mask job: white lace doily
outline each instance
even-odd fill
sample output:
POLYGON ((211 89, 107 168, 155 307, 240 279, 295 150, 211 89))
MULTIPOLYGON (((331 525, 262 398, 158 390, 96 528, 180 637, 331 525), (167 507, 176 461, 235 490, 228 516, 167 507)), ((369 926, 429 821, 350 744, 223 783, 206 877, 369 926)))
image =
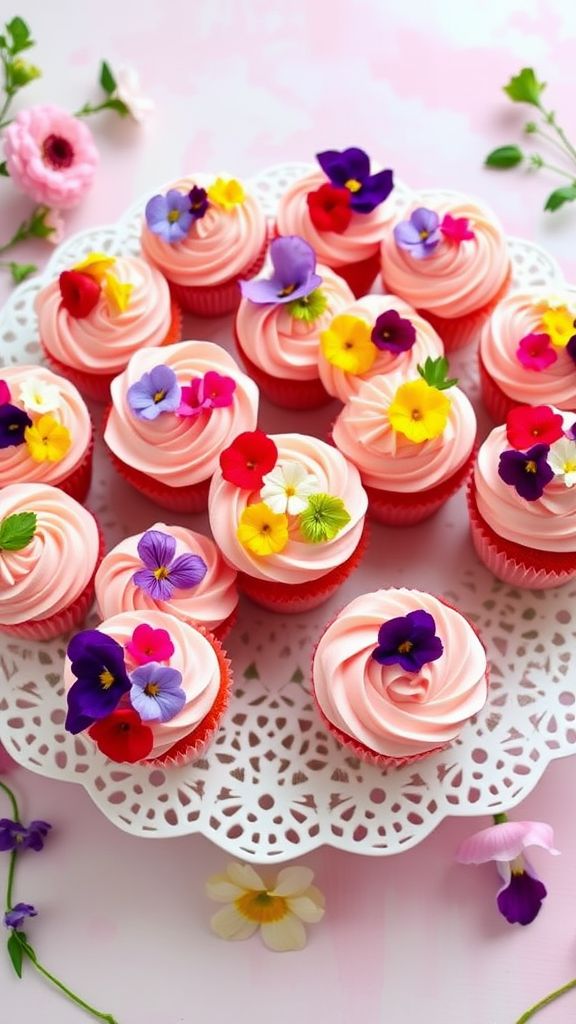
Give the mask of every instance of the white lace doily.
MULTIPOLYGON (((238 623, 226 645, 232 658, 236 680, 231 706, 206 757, 190 766, 168 771, 108 763, 93 745, 63 731, 64 705, 60 677, 65 641, 30 644, 0 637, 0 738, 17 762, 41 774, 82 785, 111 822, 136 836, 165 837, 199 832, 238 857, 259 862, 290 859, 324 844, 367 855, 395 854, 420 842, 447 815, 481 815, 511 808, 528 794, 552 759, 576 752, 575 693, 569 677, 574 674, 574 585, 547 592, 523 592, 498 582, 477 562, 469 541, 464 498, 459 494, 430 522, 405 530, 373 526, 371 546, 363 564, 328 604, 306 615, 281 617, 242 602, 238 623), (418 764, 386 773, 363 763, 343 750, 321 727, 309 697, 310 655, 324 625, 352 596, 387 585, 412 586, 442 594, 479 625, 492 662, 490 697, 486 707, 451 748, 418 764)), ((0 313, 0 365, 40 360, 33 303, 38 290, 57 272, 93 249, 116 253, 137 250, 140 202, 115 226, 91 230, 69 240, 55 252, 44 274, 20 286, 0 313)), ((99 444, 89 504, 102 521, 109 545, 170 515, 141 498, 113 473, 99 444)), ((510 241, 516 283, 522 286, 560 286, 563 278, 554 260, 536 245, 516 239, 510 241)), ((276 411, 264 401, 261 425, 271 431, 298 429, 323 436, 334 414, 334 407, 310 414, 276 411)), ((308 169, 303 165, 290 165, 262 172, 252 184, 271 215, 285 185, 308 169)), ((230 320, 190 321, 187 336, 208 337, 231 348, 230 320)), ((476 398, 475 355, 468 349, 458 354, 452 364, 467 391, 476 398)), ((184 517, 181 521, 197 529, 205 528, 205 517, 184 517)), ((398 201, 408 190, 398 188, 398 201)))

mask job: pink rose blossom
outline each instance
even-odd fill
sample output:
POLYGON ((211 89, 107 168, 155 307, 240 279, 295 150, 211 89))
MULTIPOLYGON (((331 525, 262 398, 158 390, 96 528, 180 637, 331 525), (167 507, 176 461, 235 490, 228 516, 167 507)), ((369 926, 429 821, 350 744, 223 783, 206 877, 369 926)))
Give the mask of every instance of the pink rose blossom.
POLYGON ((25 193, 41 204, 59 209, 67 209, 77 204, 91 186, 98 161, 98 155, 91 132, 83 122, 56 107, 46 105, 34 107, 21 111, 4 132, 4 147, 8 171, 15 184, 25 193))
POLYGON ((557 354, 552 346, 549 335, 544 333, 530 333, 520 340, 516 353, 518 360, 525 368, 541 372, 557 360, 557 354))
POLYGON ((145 121, 155 108, 154 102, 141 94, 140 89, 139 75, 134 68, 124 66, 119 68, 115 73, 116 85, 116 95, 126 106, 132 118, 139 123, 145 121))

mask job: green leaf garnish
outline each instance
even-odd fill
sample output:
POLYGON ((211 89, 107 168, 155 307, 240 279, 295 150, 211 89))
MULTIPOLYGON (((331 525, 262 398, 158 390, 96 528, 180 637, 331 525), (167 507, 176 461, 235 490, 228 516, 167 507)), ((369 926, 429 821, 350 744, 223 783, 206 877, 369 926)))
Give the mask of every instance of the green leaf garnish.
POLYGON ((548 197, 544 207, 545 210, 553 212, 566 203, 576 201, 576 183, 571 185, 561 187, 552 192, 548 197))
POLYGON ((426 382, 430 386, 440 390, 445 390, 457 384, 458 378, 447 378, 449 367, 448 359, 444 356, 434 359, 427 357, 423 366, 418 364, 417 369, 419 374, 426 382))
POLYGON ((7 942, 7 950, 15 972, 19 978, 22 978, 23 949, 19 940, 16 932, 12 931, 9 936, 7 942))
POLYGON ((350 521, 350 516, 342 500, 323 493, 309 496, 307 508, 301 514, 299 520, 300 530, 306 540, 312 543, 322 543, 333 539, 350 521))
POLYGON ((113 110, 123 117, 129 115, 130 112, 128 106, 121 100, 117 98, 114 98, 109 100, 103 105, 103 109, 109 109, 113 110))
POLYGON ((514 145, 506 145, 498 148, 489 153, 485 160, 485 166, 503 169, 507 169, 518 165, 524 159, 524 155, 520 149, 514 145))
POLYGON ((113 94, 116 89, 117 84, 111 69, 109 65, 106 61, 102 61, 100 71, 100 75, 99 79, 102 89, 109 95, 113 94))
POLYGON ((33 264, 22 264, 11 261, 8 265, 13 281, 17 284, 23 281, 32 274, 36 272, 38 269, 37 265, 33 264))
POLYGON ((27 546, 34 536, 37 525, 37 517, 36 513, 30 512, 24 512, 20 513, 16 513, 7 517, 0 522, 0 550, 6 550, 13 551, 20 550, 27 546))
POLYGON ((21 88, 37 78, 41 77, 41 72, 38 67, 28 62, 21 59, 17 59, 10 64, 10 75, 12 86, 17 88, 21 88))
POLYGON ((313 323, 319 318, 326 309, 328 304, 328 300, 324 292, 320 289, 316 289, 309 294, 293 301, 287 304, 287 308, 290 315, 297 320, 313 323))
POLYGON ((9 177, 9 172, 8 170, 6 161, 2 161, 1 163, 0 161, 0 176, 7 177, 9 177))
POLYGON ((17 16, 5 25, 8 34, 11 37, 10 48, 11 55, 15 55, 20 52, 35 45, 34 41, 31 37, 29 28, 25 21, 17 16))
POLYGON ((535 72, 532 68, 523 68, 517 75, 512 77, 507 85, 503 87, 504 92, 515 102, 524 102, 539 107, 541 94, 545 88, 546 84, 537 80, 535 72))

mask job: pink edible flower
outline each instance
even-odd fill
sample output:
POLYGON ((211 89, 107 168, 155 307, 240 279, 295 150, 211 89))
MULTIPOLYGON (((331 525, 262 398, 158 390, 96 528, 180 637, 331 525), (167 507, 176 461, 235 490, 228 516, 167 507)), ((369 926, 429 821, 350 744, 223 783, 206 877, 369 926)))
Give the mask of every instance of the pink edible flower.
POLYGON ((174 652, 174 645, 168 632, 163 629, 155 629, 144 623, 136 627, 130 640, 125 644, 125 648, 135 662, 139 665, 155 662, 163 662, 168 660, 174 652))
POLYGON ((440 225, 440 230, 446 238, 458 244, 465 240, 469 240, 475 237, 475 232, 469 228, 469 218, 455 218, 447 212, 444 216, 440 225))
POLYGON ((557 360, 558 356, 551 343, 549 335, 544 333, 530 333, 520 340, 516 353, 518 360, 525 368, 537 371, 542 371, 551 365, 557 360))

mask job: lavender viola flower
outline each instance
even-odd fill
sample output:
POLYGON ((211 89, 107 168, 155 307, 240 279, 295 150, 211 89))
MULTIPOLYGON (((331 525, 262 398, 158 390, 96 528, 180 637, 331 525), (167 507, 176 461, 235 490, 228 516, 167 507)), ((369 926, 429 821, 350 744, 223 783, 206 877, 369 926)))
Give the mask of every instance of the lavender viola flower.
POLYGON ((67 654, 71 662, 71 670, 76 679, 67 696, 68 712, 65 724, 66 730, 74 734, 81 732, 96 721, 106 717, 114 711, 123 695, 129 691, 130 683, 125 665, 123 648, 117 641, 97 630, 84 630, 73 637, 68 646, 67 654))
POLYGON ((510 450, 503 452, 500 456, 498 473, 503 482, 514 487, 519 496, 528 501, 535 501, 541 497, 545 487, 554 477, 554 471, 547 462, 550 446, 538 443, 525 452, 510 450))
POLYGON ((27 827, 16 821, 3 818, 0 822, 0 852, 29 849, 39 852, 43 849, 45 839, 52 826, 47 822, 40 820, 35 820, 27 827))
POLYGON ((426 664, 440 658, 443 653, 443 643, 436 634, 436 625, 433 616, 421 609, 410 612, 405 616, 394 618, 384 623, 380 628, 378 635, 378 645, 372 653, 372 657, 381 665, 399 664, 406 672, 418 672, 426 664))
POLYGON ((388 169, 372 174, 370 172, 370 157, 361 149, 354 146, 343 151, 327 151, 317 154, 316 159, 333 186, 346 189, 350 192, 349 207, 357 213, 370 213, 390 195, 394 186, 392 170, 388 169))
POLYGON ((394 236, 397 246, 409 252, 416 259, 423 259, 429 257, 440 242, 442 237, 439 226, 439 218, 436 212, 425 208, 417 208, 410 216, 409 220, 401 222, 394 227, 394 236))
POLYGON ((25 442, 25 428, 33 426, 32 421, 25 411, 9 403, 0 405, 0 449, 4 449, 11 446, 16 446, 25 442))
POLYGON ((272 241, 269 248, 269 253, 273 268, 272 277, 265 279, 255 279, 239 282, 243 297, 257 304, 277 304, 288 303, 309 295, 322 284, 322 278, 315 273, 316 263, 316 256, 311 246, 303 239, 298 236, 283 236, 272 241))
POLYGON ((33 905, 22 903, 18 903, 4 914, 4 924, 6 928, 18 930, 26 919, 37 916, 38 912, 33 905))
POLYGON ((416 329, 411 321, 401 317, 397 311, 391 309, 378 316, 371 333, 371 339, 378 349, 391 352, 393 354, 399 354, 409 351, 416 342, 416 329))
POLYGON ((176 541, 174 537, 161 531, 148 530, 140 539, 136 548, 145 568, 134 573, 132 580, 134 584, 147 592, 156 601, 169 601, 175 590, 186 590, 198 585, 206 575, 207 569, 206 563, 199 555, 185 554, 175 557, 176 541))
POLYGON ((206 190, 198 186, 194 185, 188 194, 189 204, 193 220, 201 219, 205 214, 209 207, 209 202, 206 190))
POLYGON ((169 244, 174 244, 183 240, 187 235, 194 218, 191 208, 190 196, 173 189, 168 191, 166 195, 157 195, 151 198, 146 205, 145 212, 146 223, 150 231, 169 244))
POLYGON ((130 699, 133 708, 139 714, 142 721, 155 721, 168 722, 182 710, 186 702, 186 695, 182 687, 182 675, 179 671, 156 662, 149 662, 133 671, 130 677, 131 682, 130 699))
POLYGON ((141 378, 129 387, 127 393, 127 400, 131 410, 138 418, 150 421, 155 420, 160 414, 176 411, 181 401, 181 389, 173 370, 168 365, 158 365, 148 372, 143 374, 141 378))

